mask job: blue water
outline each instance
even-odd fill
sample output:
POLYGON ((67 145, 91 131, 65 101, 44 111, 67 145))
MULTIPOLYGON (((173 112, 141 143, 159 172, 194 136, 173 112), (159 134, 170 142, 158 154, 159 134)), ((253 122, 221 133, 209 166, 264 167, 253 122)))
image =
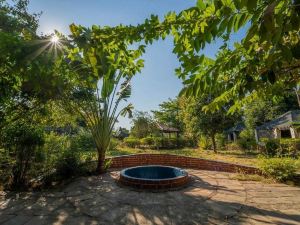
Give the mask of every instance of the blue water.
POLYGON ((124 171, 124 174, 131 177, 145 179, 164 179, 173 178, 184 175, 184 172, 181 170, 177 168, 170 167, 156 166, 146 166, 144 167, 137 167, 128 169, 124 171))

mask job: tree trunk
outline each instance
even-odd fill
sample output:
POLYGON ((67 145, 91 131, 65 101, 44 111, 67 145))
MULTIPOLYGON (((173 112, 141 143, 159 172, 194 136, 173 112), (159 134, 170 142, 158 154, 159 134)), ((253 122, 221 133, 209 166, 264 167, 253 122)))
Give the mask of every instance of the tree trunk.
POLYGON ((105 171, 105 167, 104 169, 105 163, 105 154, 103 154, 103 151, 99 151, 98 149, 98 160, 96 172, 99 174, 103 174, 105 171))
POLYGON ((211 135, 213 150, 216 154, 217 152, 216 145, 215 134, 213 134, 211 135))

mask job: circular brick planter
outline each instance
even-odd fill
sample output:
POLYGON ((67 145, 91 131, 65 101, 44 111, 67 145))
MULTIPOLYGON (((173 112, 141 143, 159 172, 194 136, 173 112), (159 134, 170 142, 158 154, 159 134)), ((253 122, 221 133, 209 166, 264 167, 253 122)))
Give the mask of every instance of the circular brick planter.
POLYGON ((118 182, 121 184, 135 188, 149 190, 162 190, 177 189, 188 184, 190 180, 189 176, 187 172, 179 168, 166 166, 153 165, 143 166, 133 167, 125 169, 120 172, 120 176, 118 182))

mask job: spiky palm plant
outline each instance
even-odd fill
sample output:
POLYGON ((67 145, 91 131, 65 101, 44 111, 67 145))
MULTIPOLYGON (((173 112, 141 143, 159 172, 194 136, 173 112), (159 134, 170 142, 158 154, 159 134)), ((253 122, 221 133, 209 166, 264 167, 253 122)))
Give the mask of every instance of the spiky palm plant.
POLYGON ((71 25, 72 39, 67 49, 68 55, 61 61, 68 62, 63 65, 59 64, 59 70, 61 70, 61 74, 68 74, 67 80, 69 81, 68 90, 63 90, 64 94, 63 101, 65 107, 81 115, 85 121, 93 136, 96 146, 98 154, 98 163, 97 172, 102 173, 104 169, 105 155, 110 143, 114 126, 119 116, 131 116, 133 107, 131 103, 122 107, 120 102, 127 101, 131 94, 131 87, 130 82, 133 76, 140 71, 144 64, 140 58, 144 51, 145 46, 141 45, 134 49, 128 49, 128 43, 109 41, 104 43, 100 37, 98 26, 93 26, 91 29, 80 26, 71 25))

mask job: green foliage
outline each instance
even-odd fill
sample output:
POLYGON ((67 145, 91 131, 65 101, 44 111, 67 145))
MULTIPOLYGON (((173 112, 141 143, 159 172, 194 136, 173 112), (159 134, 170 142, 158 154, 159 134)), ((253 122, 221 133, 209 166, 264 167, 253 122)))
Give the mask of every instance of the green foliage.
POLYGON ((300 156, 300 139, 298 138, 291 138, 289 139, 280 139, 280 155, 296 158, 300 156))
POLYGON ((293 1, 286 0, 282 1, 221 1, 216 0, 205 2, 205 4, 200 4, 199 10, 199 14, 194 13, 192 9, 186 11, 180 15, 187 15, 186 20, 192 18, 197 14, 199 20, 200 26, 198 30, 188 33, 189 29, 177 33, 182 37, 183 34, 186 39, 181 38, 175 39, 176 44, 180 43, 185 46, 181 48, 176 45, 176 52, 180 56, 182 64, 181 68, 177 70, 179 76, 184 77, 191 73, 192 75, 184 82, 187 84, 183 92, 190 95, 202 96, 200 95, 217 91, 217 94, 212 101, 204 109, 215 111, 225 104, 233 101, 235 104, 231 106, 229 112, 237 111, 246 103, 251 102, 261 95, 266 95, 272 97, 275 95, 281 96, 281 88, 288 89, 294 87, 299 81, 299 60, 295 50, 299 44, 299 36, 300 18, 293 1), (199 54, 192 53, 197 52, 213 39, 220 37, 221 35, 224 40, 224 44, 217 55, 215 60, 205 60, 205 57, 199 54), (234 43, 234 48, 230 48, 227 42, 230 38, 231 32, 236 32, 240 29, 245 26, 247 23, 249 27, 245 38, 239 43, 234 43), (199 33, 206 33, 207 30, 209 32, 199 38, 199 33), (209 36, 209 38, 203 38, 209 36))
POLYGON ((136 138, 131 137, 127 137, 129 138, 125 138, 123 141, 124 143, 127 147, 135 148, 140 146, 140 140, 136 138))
POLYGON ((7 156, 11 157, 12 167, 12 175, 11 188, 20 188, 28 182, 27 176, 29 171, 31 167, 31 163, 37 160, 41 160, 39 152, 40 148, 44 143, 44 134, 41 128, 36 125, 32 124, 24 123, 15 123, 11 124, 1 131, 1 143, 5 150, 9 152, 7 156))
POLYGON ((123 41, 104 40, 98 39, 101 31, 101 27, 95 26, 90 29, 73 24, 70 25, 71 37, 71 43, 68 47, 66 56, 71 62, 67 64, 63 58, 56 72, 63 74, 68 74, 70 77, 68 81, 68 89, 63 93, 62 102, 64 107, 70 112, 76 113, 82 117, 87 127, 91 132, 95 143, 98 154, 98 165, 97 172, 102 173, 105 160, 105 155, 110 143, 113 133, 113 129, 117 121, 119 116, 132 116, 133 105, 129 104, 121 108, 120 103, 127 101, 131 94, 131 79, 136 73, 140 72, 144 62, 140 58, 144 51, 144 46, 140 44, 137 48, 129 49, 127 42, 123 41))
POLYGON ((132 122, 133 125, 130 132, 131 136, 138 138, 143 138, 151 135, 156 133, 156 127, 155 123, 152 118, 147 112, 138 111, 136 112, 135 112, 133 117, 132 122))
POLYGON ((88 131, 84 130, 80 130, 80 132, 72 137, 71 140, 71 147, 70 145, 71 150, 76 151, 93 151, 97 148, 96 147, 92 134, 88 131))
MULTIPOLYGON (((214 113, 210 112, 205 112, 202 110, 203 106, 210 102, 211 98, 209 95, 203 95, 202 97, 193 99, 194 98, 181 98, 180 105, 180 115, 183 121, 185 130, 186 131, 186 135, 196 139, 201 135, 211 139, 211 143, 214 151, 215 149, 215 152, 217 148, 216 143, 216 135, 223 132, 227 128, 231 127, 236 121, 239 115, 231 116, 227 115, 227 108, 228 107, 224 106, 214 113)), ((209 147, 207 146, 203 146, 204 148, 209 147)))
POLYGON ((127 147, 138 148, 140 147, 154 149, 176 149, 186 147, 194 147, 195 143, 191 139, 179 137, 179 138, 159 137, 148 137, 140 139, 129 137, 130 138, 125 138, 123 142, 127 147))
POLYGON ((285 181, 293 178, 296 172, 297 168, 297 166, 296 161, 290 158, 261 158, 259 162, 259 168, 263 173, 265 175, 269 177, 271 177, 279 181, 285 181))
MULTIPOLYGON (((269 121, 274 119, 278 116, 290 110, 294 110, 299 108, 296 97, 287 90, 282 90, 281 95, 283 95, 274 102, 270 99, 266 99, 263 95, 256 99, 252 102, 245 105, 243 112, 247 129, 251 130, 269 121)), ((254 134, 251 135, 254 136, 254 134)))
POLYGON ((163 144, 163 138, 161 137, 153 137, 153 147, 158 150, 158 149, 162 148, 163 144))
POLYGON ((170 99, 160 104, 159 105, 159 109, 157 110, 152 110, 152 112, 154 116, 154 120, 162 124, 179 129, 181 132, 183 128, 183 124, 179 117, 179 102, 178 98, 175 99, 170 99))
POLYGON ((55 166, 56 172, 55 170, 55 175, 59 177, 61 179, 65 178, 69 178, 76 175, 80 172, 80 158, 78 152, 74 152, 69 150, 65 150, 60 156, 56 162, 55 166))
POLYGON ((200 136, 198 143, 198 146, 201 148, 199 149, 208 150, 212 148, 212 144, 210 140, 204 136, 202 136, 204 135, 200 136))
POLYGON ((216 134, 216 143, 217 149, 221 150, 225 148, 226 144, 226 138, 224 134, 220 133, 216 134))
POLYGON ((231 142, 233 143, 227 143, 226 145, 226 149, 229 150, 233 151, 237 151, 241 150, 241 145, 240 144, 236 142, 231 142))
POLYGON ((118 139, 114 138, 112 138, 109 145, 108 151, 116 151, 118 146, 119 146, 120 142, 118 139))
POLYGON ((154 138, 152 137, 147 137, 140 139, 141 146, 142 145, 149 146, 153 146, 154 144, 154 138))
POLYGON ((43 151, 46 156, 46 161, 44 162, 43 173, 46 174, 52 173, 56 163, 62 153, 70 149, 71 142, 71 138, 69 136, 63 135, 59 135, 53 132, 51 132, 45 135, 45 143, 43 147, 43 151))
POLYGON ((243 129, 245 130, 242 130, 239 136, 239 140, 238 138, 237 143, 239 145, 242 150, 254 150, 256 147, 256 141, 254 137, 253 131, 248 129, 243 129))
POLYGON ((278 155, 279 150, 280 146, 280 140, 278 139, 264 139, 262 140, 265 144, 265 154, 268 156, 273 157, 277 155, 278 155))
POLYGON ((300 139, 291 139, 293 138, 286 139, 280 138, 282 139, 266 139, 268 138, 260 140, 264 143, 264 153, 268 156, 275 156, 279 157, 281 156, 297 158, 299 156, 300 144, 300 139))

